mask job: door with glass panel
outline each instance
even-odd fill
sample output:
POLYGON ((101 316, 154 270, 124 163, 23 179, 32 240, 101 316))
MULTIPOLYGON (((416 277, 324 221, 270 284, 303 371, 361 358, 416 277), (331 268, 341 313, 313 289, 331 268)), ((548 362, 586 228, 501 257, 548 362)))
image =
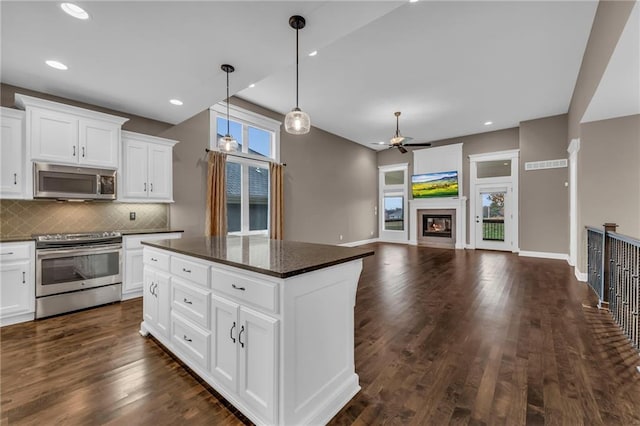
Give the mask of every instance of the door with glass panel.
POLYGON ((475 233, 476 248, 484 249, 512 251, 511 240, 511 230, 512 209, 510 197, 511 187, 510 183, 498 186, 476 185, 475 233))
POLYGON ((380 168, 379 186, 380 190, 379 196, 380 200, 379 214, 380 220, 380 228, 379 233, 381 241, 401 241, 406 242, 408 238, 407 195, 407 165, 402 165, 384 166, 380 168))

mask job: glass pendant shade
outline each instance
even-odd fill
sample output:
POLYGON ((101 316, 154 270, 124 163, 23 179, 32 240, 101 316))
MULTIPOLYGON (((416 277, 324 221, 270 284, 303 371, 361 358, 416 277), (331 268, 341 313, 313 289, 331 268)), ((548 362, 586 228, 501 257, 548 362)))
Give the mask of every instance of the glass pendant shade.
POLYGON ((286 115, 284 124, 286 132, 291 134, 300 135, 309 133, 311 126, 310 116, 305 112, 296 107, 293 109, 286 115))
POLYGON ((228 134, 219 139, 218 142, 218 149, 223 152, 233 152, 237 151, 238 147, 238 143, 233 137, 228 134))

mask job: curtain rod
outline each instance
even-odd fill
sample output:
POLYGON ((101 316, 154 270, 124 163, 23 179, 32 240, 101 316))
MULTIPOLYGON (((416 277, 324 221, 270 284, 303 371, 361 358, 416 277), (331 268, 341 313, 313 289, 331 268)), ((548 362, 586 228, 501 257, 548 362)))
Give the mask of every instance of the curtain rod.
MULTIPOLYGON (((252 158, 246 157, 244 156, 231 153, 227 153, 227 155, 236 156, 240 158, 250 159, 254 159, 252 158)), ((266 160, 260 160, 256 159, 256 160, 261 161, 263 161, 271 163, 275 163, 274 161, 266 160)), ((207 153, 212 151, 211 149, 205 148, 205 150, 207 153)), ((282 166, 286 167, 287 165, 286 163, 282 163, 282 166)), ((215 152, 220 152, 218 151, 214 151, 215 152)))

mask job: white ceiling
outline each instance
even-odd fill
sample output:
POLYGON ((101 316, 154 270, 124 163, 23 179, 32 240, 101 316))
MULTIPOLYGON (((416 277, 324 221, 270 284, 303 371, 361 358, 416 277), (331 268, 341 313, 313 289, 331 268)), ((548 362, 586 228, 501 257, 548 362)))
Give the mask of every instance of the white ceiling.
POLYGON ((225 98, 225 77, 219 66, 227 61, 238 69, 231 76, 231 90, 238 96, 284 114, 295 105, 295 33, 288 25, 288 17, 299 13, 307 19, 307 27, 300 32, 300 108, 310 113, 313 125, 376 149, 370 142, 388 140, 395 128, 393 111, 402 110, 400 126, 403 134, 427 141, 517 126, 520 121, 567 112, 598 1, 523 1, 501 2, 421 1, 411 4, 405 1, 310 2, 306 1, 166 2, 77 2, 92 15, 89 21, 74 20, 61 11, 57 2, 1 1, 2 82, 173 123, 180 122, 225 98), (69 65, 68 71, 56 71, 43 64, 46 59, 57 59, 69 65), (182 108, 168 104, 170 97, 184 100, 182 108), (305 55, 316 48, 320 53, 312 58, 305 55), (495 123, 488 128, 482 124, 489 120, 495 123))
POLYGON ((640 6, 636 3, 607 66, 604 74, 588 107, 581 121, 587 122, 631 115, 640 113, 640 6))

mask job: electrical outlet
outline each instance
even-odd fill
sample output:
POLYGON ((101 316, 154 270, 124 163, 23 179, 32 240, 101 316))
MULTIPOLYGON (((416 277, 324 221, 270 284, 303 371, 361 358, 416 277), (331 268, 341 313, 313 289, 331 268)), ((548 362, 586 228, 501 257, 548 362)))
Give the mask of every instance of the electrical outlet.
POLYGON ((131 221, 136 220, 136 212, 130 212, 129 214, 129 218, 131 221))
POLYGON ((343 240, 343 235, 339 235, 340 242, 341 241, 343 240))

